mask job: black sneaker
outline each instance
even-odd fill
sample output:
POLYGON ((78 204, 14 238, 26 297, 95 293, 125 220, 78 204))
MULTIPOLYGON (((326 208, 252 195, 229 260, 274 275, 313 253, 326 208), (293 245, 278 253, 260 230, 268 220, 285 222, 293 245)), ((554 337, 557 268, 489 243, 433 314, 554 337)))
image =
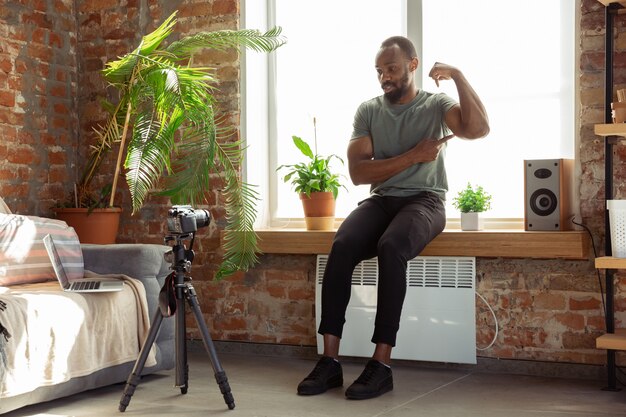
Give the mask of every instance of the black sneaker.
POLYGON ((357 400, 373 398, 393 390, 393 380, 391 368, 388 367, 376 360, 372 359, 367 363, 363 372, 351 386, 346 390, 345 394, 348 399, 353 399, 357 400))
POLYGON ((323 393, 329 389, 339 387, 343 385, 343 376, 341 364, 331 357, 323 356, 317 363, 313 370, 298 386, 297 390, 299 395, 315 395, 323 393))

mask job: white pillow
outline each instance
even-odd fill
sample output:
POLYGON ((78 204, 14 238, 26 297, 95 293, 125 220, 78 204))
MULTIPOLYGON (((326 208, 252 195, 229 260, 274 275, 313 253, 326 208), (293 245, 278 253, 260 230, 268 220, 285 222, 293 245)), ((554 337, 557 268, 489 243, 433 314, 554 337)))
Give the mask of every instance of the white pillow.
POLYGON ((70 280, 82 278, 84 274, 84 264, 79 239, 72 227, 68 227, 64 221, 34 216, 27 216, 12 214, 0 214, 0 286, 4 286, 45 281, 54 278, 54 271, 43 242, 43 237, 47 234, 52 234, 64 267, 70 280))

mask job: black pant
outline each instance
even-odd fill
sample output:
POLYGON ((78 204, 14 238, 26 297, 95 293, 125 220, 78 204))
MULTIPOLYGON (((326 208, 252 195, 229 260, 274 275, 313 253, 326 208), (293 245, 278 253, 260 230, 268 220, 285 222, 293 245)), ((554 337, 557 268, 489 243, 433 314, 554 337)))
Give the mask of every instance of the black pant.
POLYGON ((389 344, 395 346, 402 308, 406 292, 406 276, 407 262, 419 254, 429 242, 442 232, 445 226, 445 207, 437 195, 429 192, 423 192, 417 195, 408 197, 389 197, 373 196, 363 201, 344 221, 336 233, 326 266, 322 287, 322 305, 321 320, 318 332, 322 334, 331 334, 341 338, 346 310, 351 294, 351 278, 354 269, 359 262, 377 256, 379 269, 376 319, 372 342, 389 344))

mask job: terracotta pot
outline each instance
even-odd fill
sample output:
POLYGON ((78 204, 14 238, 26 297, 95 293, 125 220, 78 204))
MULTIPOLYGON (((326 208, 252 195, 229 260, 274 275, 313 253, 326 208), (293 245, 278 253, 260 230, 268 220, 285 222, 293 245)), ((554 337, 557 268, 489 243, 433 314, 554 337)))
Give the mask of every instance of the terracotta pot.
POLYGON ((113 207, 112 208, 94 209, 89 213, 87 208, 59 208, 55 209, 57 219, 62 220, 75 229, 81 243, 108 244, 115 243, 118 231, 121 212, 121 208, 113 207))
POLYGON ((334 228, 335 210, 335 200, 332 192, 314 192, 308 196, 304 193, 299 194, 302 202, 307 230, 331 230, 334 228))

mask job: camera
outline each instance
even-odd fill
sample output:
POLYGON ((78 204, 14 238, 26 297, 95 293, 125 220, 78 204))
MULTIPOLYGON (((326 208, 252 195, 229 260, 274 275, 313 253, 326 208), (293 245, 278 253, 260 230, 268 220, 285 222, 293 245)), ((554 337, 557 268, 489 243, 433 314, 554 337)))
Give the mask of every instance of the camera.
POLYGON ((168 210, 167 226, 170 233, 175 234, 185 234, 195 232, 200 228, 208 226, 210 222, 210 215, 207 210, 201 209, 196 210, 189 205, 176 205, 168 210))

